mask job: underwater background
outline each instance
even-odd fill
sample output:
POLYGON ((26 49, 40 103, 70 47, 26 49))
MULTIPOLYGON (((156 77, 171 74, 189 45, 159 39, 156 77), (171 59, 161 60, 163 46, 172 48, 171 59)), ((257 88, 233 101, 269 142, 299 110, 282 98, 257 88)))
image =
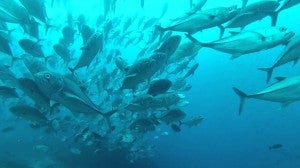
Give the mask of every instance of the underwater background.
MULTIPOLYGON (((241 115, 238 114, 240 99, 231 88, 236 87, 248 93, 256 93, 270 85, 266 83, 266 74, 256 68, 269 67, 274 64, 284 49, 285 45, 279 45, 273 48, 253 53, 231 60, 230 55, 210 48, 201 48, 194 60, 199 66, 193 75, 188 77, 186 81, 192 88, 184 93, 188 105, 180 106, 189 119, 193 116, 200 116, 204 118, 200 124, 190 127, 182 126, 179 132, 172 130, 168 124, 162 124, 155 126, 155 130, 136 135, 135 140, 126 144, 118 142, 118 138, 123 137, 123 131, 112 133, 102 145, 95 144, 93 139, 92 145, 83 140, 75 142, 74 137, 87 127, 94 130, 103 130, 104 120, 95 121, 91 118, 79 115, 72 115, 70 120, 65 117, 70 113, 68 109, 59 107, 59 113, 46 115, 50 118, 59 118, 59 129, 54 131, 48 131, 43 128, 36 128, 29 126, 30 122, 11 113, 9 109, 13 105, 31 102, 21 90, 17 91, 19 98, 15 99, 9 99, 2 94, 0 112, 0 168, 38 167, 45 168, 120 168, 231 168, 254 168, 258 167, 271 168, 295 168, 300 167, 300 106, 299 102, 291 103, 286 108, 277 103, 251 99, 246 101, 241 115), (131 148, 134 142, 139 144, 135 151, 131 148)), ((124 37, 124 41, 118 44, 111 42, 115 39, 110 39, 104 42, 104 48, 91 64, 94 66, 101 62, 101 68, 96 68, 92 71, 78 70, 77 74, 81 79, 91 83, 91 79, 83 78, 90 72, 95 74, 105 66, 109 73, 116 68, 113 63, 102 62, 109 53, 110 49, 119 49, 123 58, 130 66, 136 61, 136 57, 145 45, 146 37, 137 43, 125 43, 132 38, 138 38, 140 33, 151 32, 155 25, 165 26, 170 24, 170 20, 183 15, 191 8, 189 0, 144 0, 144 5, 138 0, 110 0, 115 6, 113 12, 111 8, 106 16, 104 8, 109 0, 46 0, 44 4, 47 12, 48 23, 52 26, 45 33, 45 24, 39 20, 39 38, 32 37, 26 33, 18 23, 7 23, 8 30, 15 29, 11 32, 9 43, 14 57, 20 57, 25 52, 19 46, 18 41, 24 38, 33 39, 41 44, 44 54, 50 58, 44 63, 51 71, 62 74, 69 73, 68 67, 73 67, 80 55, 82 45, 79 31, 75 32, 75 42, 70 45, 71 54, 75 61, 71 60, 67 66, 61 59, 50 57, 54 53, 52 47, 62 36, 62 28, 67 24, 68 16, 72 16, 75 26, 79 15, 84 16, 87 25, 105 34, 102 28, 108 20, 114 21, 118 20, 117 24, 111 27, 111 31, 122 29, 125 22, 131 17, 129 29, 132 33, 124 37), (155 22, 145 31, 138 26, 138 21, 143 18, 146 23, 147 19, 156 18, 155 22)), ((300 6, 298 5, 280 12, 276 26, 283 26, 292 31, 297 35, 300 33, 300 6)), ((22 60, 17 60, 11 65, 12 58, 6 54, 1 54, 1 65, 9 65, 9 68, 18 79, 27 75, 22 60)), ((275 69, 270 83, 275 82, 274 77, 286 77, 299 75, 300 64, 289 63, 275 69)), ((197 32, 194 36, 202 42, 210 42, 219 39, 220 32, 217 26, 197 32)), ((221 0, 208 0, 201 10, 236 5, 241 8, 242 1, 238 0, 227 1, 221 0)), ((270 26, 271 20, 269 16, 245 26, 247 30, 253 30, 270 26)), ((118 124, 119 119, 113 122, 116 126, 116 130, 127 130, 134 117, 125 115, 124 123, 118 124)), ((87 85, 92 100, 108 95, 96 91, 95 87, 87 85)), ((102 102, 101 107, 105 112, 110 110, 112 101, 104 98, 99 98, 102 102)), ((125 91, 123 101, 134 98, 129 91, 125 91)), ((176 32, 172 35, 180 35, 182 41, 189 41, 182 32, 176 32)), ((116 90, 122 86, 108 80, 109 85, 116 90)), ((170 77, 171 81, 176 79, 182 72, 170 77)), ((230 36, 229 31, 225 30, 224 36, 230 36)), ((0 85, 7 85, 3 79, 0 85)), ((121 81, 125 77, 119 74, 121 81)), ((250 4, 257 0, 249 0, 250 4)), ((2 6, 0 12, 6 9, 2 6)))

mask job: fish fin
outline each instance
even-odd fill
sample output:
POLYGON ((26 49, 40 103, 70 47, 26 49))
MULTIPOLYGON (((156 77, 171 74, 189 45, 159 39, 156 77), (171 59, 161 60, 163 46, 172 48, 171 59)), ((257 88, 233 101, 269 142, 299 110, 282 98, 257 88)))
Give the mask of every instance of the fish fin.
POLYGON ((189 33, 186 33, 185 35, 191 42, 202 45, 202 43, 195 38, 189 33))
POLYGON ((281 107, 282 109, 285 108, 291 104, 293 102, 283 102, 281 107))
POLYGON ((166 30, 167 32, 167 28, 164 28, 159 25, 155 25, 155 28, 161 33, 159 34, 163 34, 166 30))
POLYGON ((278 18, 278 13, 280 12, 276 11, 278 12, 272 12, 270 15, 272 22, 271 21, 271 26, 276 26, 278 18))
POLYGON ((258 32, 252 31, 248 31, 246 32, 250 32, 255 34, 261 37, 259 38, 263 41, 267 40, 266 39, 266 38, 267 37, 262 34, 258 32))
POLYGON ((239 111, 238 110, 239 113, 237 114, 241 115, 245 101, 248 97, 249 99, 249 96, 245 93, 235 87, 233 87, 234 92, 239 96, 240 100, 239 111))
POLYGON ((111 132, 115 129, 115 126, 112 126, 110 119, 110 117, 118 111, 119 110, 115 109, 108 112, 104 113, 101 112, 101 114, 104 118, 106 122, 108 127, 108 131, 111 132))
POLYGON ((248 0, 241 0, 242 2, 242 8, 245 8, 248 3, 248 0))
POLYGON ((298 58, 294 59, 293 67, 294 66, 298 63, 299 59, 300 58, 298 58))
POLYGON ((220 35, 219 39, 221 39, 223 36, 225 31, 225 27, 221 25, 218 26, 218 27, 220 30, 220 35))
POLYGON ((177 106, 181 107, 185 107, 190 104, 189 101, 179 101, 181 102, 177 103, 177 106))
POLYGON ((47 35, 48 32, 50 28, 53 28, 54 26, 48 23, 46 23, 45 28, 45 34, 47 35))
POLYGON ((12 32, 16 30, 14 27, 13 29, 9 29, 8 32, 9 37, 10 36, 12 32))
POLYGON ((11 66, 13 66, 13 64, 17 61, 22 61, 22 58, 18 57, 13 57, 15 56, 12 57, 11 66))
POLYGON ((241 56, 243 54, 240 53, 236 53, 238 54, 233 54, 230 59, 232 60, 237 58, 241 56))
POLYGON ((54 108, 57 103, 56 101, 52 100, 50 100, 50 105, 51 109, 53 106, 54 108))
POLYGON ((286 79, 286 77, 275 77, 275 78, 278 82, 282 81, 286 79))
POLYGON ((270 80, 273 72, 274 67, 270 67, 272 68, 259 68, 257 69, 263 71, 267 72, 267 82, 266 80, 267 84, 270 80))
POLYGON ((72 68, 68 67, 69 70, 73 75, 76 69, 74 68, 72 68))
POLYGON ((228 32, 232 35, 236 35, 240 33, 240 31, 230 31, 228 32))

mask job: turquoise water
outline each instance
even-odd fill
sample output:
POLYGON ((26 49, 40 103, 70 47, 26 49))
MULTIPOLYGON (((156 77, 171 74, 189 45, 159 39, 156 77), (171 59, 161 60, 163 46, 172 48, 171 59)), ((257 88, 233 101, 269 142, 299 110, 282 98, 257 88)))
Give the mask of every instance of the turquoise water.
MULTIPOLYGON (((281 44, 266 50, 246 54, 231 61, 231 54, 218 51, 208 47, 202 47, 181 73, 169 74, 184 58, 162 64, 154 75, 139 83, 133 91, 129 89, 120 89, 126 77, 137 74, 160 63, 144 67, 130 74, 137 60, 145 58, 153 58, 151 54, 168 51, 159 50, 163 40, 159 42, 159 35, 154 40, 150 40, 157 32, 157 24, 164 28, 177 23, 171 20, 186 14, 191 9, 190 0, 173 1, 169 0, 144 0, 144 5, 138 0, 92 0, 86 1, 74 0, 57 0, 49 1, 37 0, 27 1, 36 4, 44 2, 38 9, 45 8, 44 21, 36 16, 22 5, 29 18, 35 18, 39 28, 38 37, 34 37, 27 31, 34 23, 27 21, 27 15, 11 12, 9 7, 21 9, 12 5, 15 2, 20 6, 22 1, 0 2, 0 21, 7 26, 0 29, 8 36, 1 44, 0 62, 11 70, 11 74, 1 68, 0 85, 15 88, 18 97, 9 98, 8 93, 0 92, 0 114, 0 168, 23 168, 27 167, 40 168, 122 168, 140 168, 144 167, 155 168, 254 168, 258 167, 275 168, 300 168, 299 119, 299 102, 291 103, 285 107, 278 103, 253 99, 246 100, 242 114, 238 114, 240 100, 231 87, 236 87, 248 94, 254 94, 276 82, 275 77, 287 77, 299 75, 300 64, 289 63, 275 68, 270 82, 266 85, 266 73, 256 68, 270 67, 278 60, 286 45, 281 44), (189 90, 167 90, 180 96, 180 101, 167 107, 157 108, 146 108, 147 101, 137 111, 131 111, 125 108, 136 99, 146 94, 150 83, 158 79, 168 79, 174 83, 184 75, 195 63, 200 63, 194 74, 186 78, 186 82, 193 88, 189 90), (34 101, 18 82, 20 78, 27 78, 37 83, 36 73, 31 74, 25 64, 27 58, 29 63, 38 60, 42 68, 66 80, 67 75, 75 77, 70 79, 75 86, 65 82, 55 94, 51 91, 51 96, 45 94, 34 101), (84 24, 89 26, 93 32, 104 35, 101 41, 102 45, 87 68, 84 66, 76 69, 73 75, 68 68, 74 68, 83 53, 87 48, 82 41, 82 34, 78 25, 80 15, 85 18, 84 24), (65 26, 72 28, 64 34, 74 31, 74 41, 64 45, 70 52, 70 59, 65 60, 54 50, 53 45, 61 43, 65 26), (25 115, 13 113, 10 107, 25 105, 36 108, 47 118, 47 122, 30 118, 31 113, 25 115), (22 55, 26 53, 19 43, 20 39, 29 39, 33 41, 36 48, 41 47, 44 57, 22 55), (184 119, 166 124, 161 117, 167 110, 179 108, 187 114, 184 119), (154 130, 142 124, 142 128, 148 131, 137 132, 131 125, 140 118, 152 120, 160 124, 150 123, 154 130), (109 118, 113 128, 111 131, 104 117, 98 111, 105 113, 113 109, 117 111, 109 118), (204 120, 190 128, 183 123, 200 115, 204 120), (119 70, 115 62, 117 58, 121 58, 127 62, 129 70, 119 70), (82 97, 81 92, 85 95, 96 105, 96 113, 86 115, 95 109, 82 97), (1 50, 5 44, 9 44, 12 54, 5 53, 1 50), (172 123, 180 127, 181 131, 176 133, 171 127, 172 123), (37 106, 37 101, 46 98, 46 105, 37 106), (141 58, 136 57, 143 48, 147 50, 141 58), (14 16, 13 21, 9 21, 7 14, 14 16), (145 23, 151 19, 153 20, 146 28, 145 23), (50 103, 59 103, 50 108, 50 103), (114 107, 111 103, 119 99, 114 107), (68 103, 79 111, 68 107, 68 103), (57 94, 63 98, 57 99, 57 94), (76 92, 79 87, 80 93, 76 92)), ((300 31, 298 24, 300 20, 299 4, 279 12, 276 27, 284 27, 298 35, 300 31)), ((219 39, 220 29, 216 25, 191 35, 202 42, 209 43, 219 39)), ((201 10, 236 5, 239 9, 243 3, 239 0, 230 1, 208 0, 201 10)), ((272 18, 268 16, 246 26, 243 31, 255 32, 261 28, 270 28, 272 18)), ((179 46, 190 41, 183 32, 173 31, 172 36, 180 35, 181 39, 179 46)), ((224 37, 231 36, 230 31, 242 31, 237 29, 225 29, 224 37)), ((209 22, 220 15, 208 14, 209 22)), ((238 48, 248 48, 249 44, 238 43, 238 48)), ((274 12, 280 8, 286 1, 280 1, 280 5, 274 12)), ((37 90, 49 90, 48 85, 37 90)), ((87 51, 94 50, 97 46, 93 45, 87 51)), ((32 68, 42 71, 36 64, 32 68)), ((249 0, 249 5, 259 1, 249 0)), ((176 44, 170 46, 178 51, 176 44)))

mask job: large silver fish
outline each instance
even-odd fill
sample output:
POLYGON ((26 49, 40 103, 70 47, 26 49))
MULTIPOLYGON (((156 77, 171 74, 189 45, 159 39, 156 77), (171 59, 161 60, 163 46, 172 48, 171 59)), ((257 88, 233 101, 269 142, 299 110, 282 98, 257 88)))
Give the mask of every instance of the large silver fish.
POLYGON ((300 36, 298 36, 296 37, 291 39, 290 41, 285 48, 284 51, 280 54, 280 58, 276 61, 276 63, 269 68, 260 68, 258 69, 267 72, 267 82, 269 82, 271 78, 273 71, 275 68, 285 64, 289 62, 294 61, 294 65, 297 63, 300 57, 300 36))
MULTIPOLYGON (((275 15, 274 15, 277 8, 279 7, 280 3, 276 0, 262 0, 248 5, 239 12, 239 14, 230 21, 229 22, 226 26, 226 28, 235 28, 239 27, 242 29, 249 24, 255 21, 263 19, 264 17, 271 16, 272 18, 272 20, 276 19, 275 15)), ((271 21, 274 22, 276 22, 275 21, 271 21)))
POLYGON ((248 95, 245 93, 234 87, 233 89, 236 94, 240 97, 240 101, 239 114, 242 112, 245 100, 251 98, 269 101, 274 102, 278 102, 283 104, 283 106, 287 106, 289 104, 300 100, 300 76, 297 76, 293 77, 289 77, 285 78, 281 77, 277 78, 278 82, 270 86, 255 94, 248 95))
POLYGON ((48 97, 51 99, 55 97, 57 94, 64 93, 71 95, 74 95, 84 101, 85 103, 94 108, 97 109, 97 107, 90 99, 81 89, 77 84, 68 78, 62 75, 50 72, 51 71, 43 71, 39 72, 34 75, 35 81, 40 90, 48 97))
POLYGON ((105 113, 100 110, 98 106, 93 103, 86 94, 85 95, 79 86, 68 78, 58 74, 52 73, 48 71, 43 71, 35 74, 35 82, 40 90, 49 98, 54 101, 64 106, 74 113, 81 113, 93 115, 98 114, 102 115, 106 120, 110 130, 111 126, 109 119, 109 117, 118 110, 113 110, 109 112, 105 113))
POLYGON ((239 57, 242 55, 260 51, 263 50, 269 49, 281 44, 286 44, 295 34, 294 32, 287 29, 283 27, 268 27, 260 29, 252 30, 245 30, 238 33, 234 33, 234 35, 209 43, 202 43, 197 40, 190 35, 186 34, 188 38, 192 41, 205 47, 211 48, 219 51, 227 53, 232 54, 231 60, 239 57))
POLYGON ((184 19, 179 21, 173 25, 164 28, 159 26, 156 27, 162 31, 165 31, 170 30, 175 31, 186 32, 190 34, 193 34, 199 31, 217 26, 219 26, 221 33, 221 37, 224 31, 222 24, 228 21, 234 17, 238 14, 239 9, 237 9, 237 6, 233 6, 229 7, 225 7, 215 8, 203 11, 200 11, 184 19))

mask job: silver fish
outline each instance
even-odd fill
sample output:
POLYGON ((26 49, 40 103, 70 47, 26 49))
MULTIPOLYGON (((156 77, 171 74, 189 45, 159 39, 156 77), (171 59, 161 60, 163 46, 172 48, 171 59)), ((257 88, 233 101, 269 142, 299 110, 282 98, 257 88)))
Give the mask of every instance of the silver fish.
POLYGON ((281 44, 285 44, 296 34, 292 31, 288 30, 284 27, 270 27, 266 28, 252 30, 245 30, 238 33, 234 33, 234 35, 209 43, 202 43, 197 40, 190 35, 186 34, 191 41, 195 42, 203 47, 207 47, 223 52, 227 53, 232 54, 231 60, 239 57, 242 55, 260 51, 263 50, 269 49, 281 44))
POLYGON ((225 7, 215 8, 203 11, 200 11, 184 19, 179 21, 173 25, 170 26, 165 28, 158 26, 156 27, 160 30, 163 31, 170 30, 175 31, 186 32, 190 34, 193 34, 199 31, 217 26, 220 28, 220 34, 221 38, 224 32, 224 27, 220 24, 222 24, 228 21, 234 17, 238 14, 239 9, 237 9, 237 6, 232 6, 230 7, 225 7))
POLYGON ((276 19, 275 15, 274 15, 277 8, 279 7, 280 3, 276 0, 263 0, 251 4, 242 9, 237 16, 230 21, 229 22, 226 26, 226 28, 235 28, 239 27, 242 29, 249 24, 255 21, 263 19, 263 18, 268 16, 272 17, 272 20, 276 19))
POLYGON ((240 115, 243 109, 244 104, 245 100, 250 98, 264 100, 274 102, 278 102, 283 104, 283 106, 287 106, 289 104, 300 100, 300 76, 293 76, 295 77, 290 77, 284 78, 280 77, 276 79, 279 81, 270 86, 255 94, 248 95, 245 93, 234 87, 233 88, 234 92, 239 96, 240 100, 239 115, 240 115))

